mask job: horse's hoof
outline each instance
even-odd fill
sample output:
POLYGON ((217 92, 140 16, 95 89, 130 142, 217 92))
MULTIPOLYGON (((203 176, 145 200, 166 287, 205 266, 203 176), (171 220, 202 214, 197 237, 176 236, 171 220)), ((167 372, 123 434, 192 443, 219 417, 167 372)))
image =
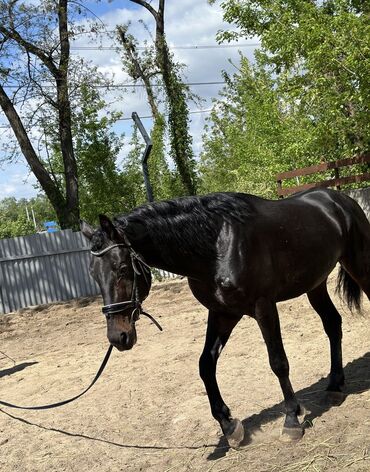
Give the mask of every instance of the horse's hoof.
POLYGON ((301 403, 299 406, 299 410, 297 414, 298 417, 303 417, 310 413, 301 403))
POLYGON ((287 442, 296 441, 300 440, 303 436, 304 432, 303 428, 302 428, 298 426, 296 427, 283 427, 283 429, 280 438, 283 441, 287 442))
POLYGON ((326 391, 325 397, 325 401, 331 405, 336 406, 340 406, 344 401, 346 397, 346 396, 343 392, 339 391, 326 391))
POLYGON ((231 434, 226 436, 226 438, 231 448, 236 449, 239 447, 244 438, 244 428, 240 420, 236 419, 232 419, 232 424, 234 425, 234 429, 232 433, 231 434))

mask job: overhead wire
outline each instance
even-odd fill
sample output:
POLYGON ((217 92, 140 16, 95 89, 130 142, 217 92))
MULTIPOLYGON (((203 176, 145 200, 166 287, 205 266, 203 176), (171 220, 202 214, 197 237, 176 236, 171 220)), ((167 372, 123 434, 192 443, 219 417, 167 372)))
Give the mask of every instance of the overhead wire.
MULTIPOLYGON (((215 49, 238 48, 253 47, 257 47, 261 45, 261 43, 244 43, 242 44, 225 44, 209 45, 205 45, 173 46, 167 46, 170 48, 168 49, 187 50, 215 49)), ((101 50, 103 51, 110 50, 115 51, 120 48, 117 46, 71 46, 70 49, 73 50, 90 51, 88 50, 97 51, 101 50)), ((147 49, 147 46, 137 46, 136 49, 139 50, 143 50, 147 49)))
MULTIPOLYGON (((211 109, 201 109, 197 110, 193 110, 189 111, 189 114, 194 114, 209 113, 213 110, 211 109)), ((133 119, 130 117, 125 117, 121 118, 117 118, 116 121, 130 121, 133 119)), ((152 115, 147 115, 143 116, 140 116, 140 119, 152 119, 155 117, 152 115)), ((0 129, 9 129, 11 128, 10 125, 0 125, 0 129)))

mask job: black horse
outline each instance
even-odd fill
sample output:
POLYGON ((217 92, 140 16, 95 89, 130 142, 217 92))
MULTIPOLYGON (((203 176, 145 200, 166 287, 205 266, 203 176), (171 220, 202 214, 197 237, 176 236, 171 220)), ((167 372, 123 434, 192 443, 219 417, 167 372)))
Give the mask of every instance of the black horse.
POLYGON ((233 329, 244 315, 249 315, 257 321, 266 344, 271 368, 279 380, 285 401, 286 415, 283 432, 288 438, 299 439, 304 432, 297 417, 302 412, 289 379, 289 365, 283 346, 276 303, 307 293, 309 301, 320 317, 330 342, 331 368, 327 390, 329 395, 341 397, 344 383, 341 346, 342 332, 340 315, 329 297, 326 284, 328 276, 339 261, 341 265, 337 284, 351 308, 359 308, 362 290, 370 298, 370 223, 357 203, 346 195, 332 190, 317 189, 300 193, 284 200, 272 201, 241 193, 217 193, 200 197, 188 197, 145 205, 124 216, 116 217, 113 222, 104 215, 99 216, 101 227, 97 231, 82 221, 81 229, 92 245, 91 273, 100 286, 105 305, 103 311, 107 317, 107 330, 110 343, 120 350, 131 349, 136 341, 135 322, 141 311, 141 302, 149 293, 151 280, 146 267, 151 266, 186 276, 192 293, 209 311, 205 345, 199 361, 200 375, 204 382, 213 415, 231 445, 236 446, 242 441, 244 433, 241 421, 233 418, 220 393, 216 378, 216 366, 217 360, 233 329))

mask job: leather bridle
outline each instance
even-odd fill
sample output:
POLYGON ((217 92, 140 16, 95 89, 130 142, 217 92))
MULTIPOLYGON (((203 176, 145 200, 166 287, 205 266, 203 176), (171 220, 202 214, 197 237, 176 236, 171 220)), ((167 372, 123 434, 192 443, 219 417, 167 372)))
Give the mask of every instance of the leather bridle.
POLYGON ((140 256, 136 253, 130 244, 118 243, 109 246, 98 252, 91 251, 91 254, 97 257, 101 257, 102 256, 114 248, 119 247, 123 247, 129 250, 132 268, 134 276, 131 296, 130 300, 104 305, 102 308, 102 313, 108 318, 112 315, 121 314, 132 308, 133 309, 129 316, 130 323, 138 321, 141 315, 147 316, 157 327, 161 331, 163 330, 159 323, 155 320, 153 316, 143 311, 142 306, 142 302, 139 297, 138 280, 138 276, 143 276, 149 291, 150 287, 150 281, 148 277, 150 273, 150 266, 144 262, 140 256))

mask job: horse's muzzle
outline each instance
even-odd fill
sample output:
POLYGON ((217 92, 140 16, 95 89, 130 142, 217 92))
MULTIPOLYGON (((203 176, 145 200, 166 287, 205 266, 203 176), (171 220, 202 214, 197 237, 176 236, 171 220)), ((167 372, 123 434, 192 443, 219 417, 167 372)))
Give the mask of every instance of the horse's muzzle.
POLYGON ((117 315, 107 316, 107 336, 110 343, 120 351, 129 350, 136 344, 137 338, 135 323, 129 316, 123 316, 119 314, 115 314, 117 315))
POLYGON ((120 351, 128 351, 134 347, 136 343, 137 339, 136 335, 136 331, 135 329, 129 333, 125 333, 125 332, 121 333, 120 340, 120 342, 116 344, 112 343, 114 347, 115 347, 120 351))

